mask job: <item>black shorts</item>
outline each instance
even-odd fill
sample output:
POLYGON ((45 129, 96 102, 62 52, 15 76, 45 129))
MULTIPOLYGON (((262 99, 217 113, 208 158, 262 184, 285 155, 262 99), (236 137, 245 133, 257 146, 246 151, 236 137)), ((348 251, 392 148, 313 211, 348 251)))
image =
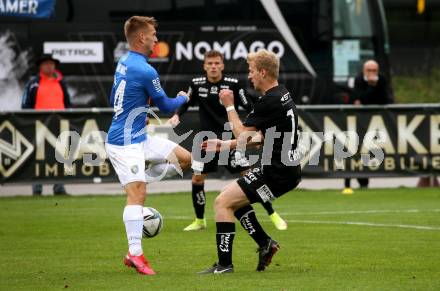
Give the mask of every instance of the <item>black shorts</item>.
MULTIPOLYGON (((246 157, 243 153, 234 149, 230 151, 227 160, 223 165, 231 174, 235 174, 240 173, 249 169, 250 168, 248 159, 246 157)), ((219 163, 220 153, 216 152, 214 158, 210 161, 205 163, 194 161, 193 160, 192 167, 194 174, 200 173, 205 174, 215 172, 218 170, 219 163)), ((206 153, 202 149, 202 157, 204 157, 206 153)))
POLYGON ((300 166, 287 166, 282 168, 278 168, 267 166, 263 167, 256 167, 237 180, 238 184, 244 192, 251 203, 255 203, 257 202, 264 203, 268 201, 272 201, 298 186, 301 179, 301 170, 300 166))

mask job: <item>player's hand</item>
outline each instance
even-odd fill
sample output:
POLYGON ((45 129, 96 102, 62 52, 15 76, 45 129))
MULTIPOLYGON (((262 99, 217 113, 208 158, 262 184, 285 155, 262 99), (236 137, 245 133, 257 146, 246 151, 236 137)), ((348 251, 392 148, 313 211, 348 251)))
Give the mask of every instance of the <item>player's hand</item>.
POLYGON ((221 146, 223 141, 218 139, 208 139, 201 144, 202 149, 208 152, 216 152, 220 151, 221 146))
POLYGON ((234 106, 234 98, 233 91, 229 89, 221 89, 219 93, 219 97, 221 104, 223 104, 224 107, 233 106, 234 106))
POLYGON ((178 114, 174 114, 167 122, 167 124, 170 124, 173 128, 177 126, 180 123, 180 119, 178 114))
POLYGON ((182 96, 186 97, 186 102, 189 102, 190 99, 187 93, 183 91, 178 91, 180 92, 176 95, 178 96, 182 96))

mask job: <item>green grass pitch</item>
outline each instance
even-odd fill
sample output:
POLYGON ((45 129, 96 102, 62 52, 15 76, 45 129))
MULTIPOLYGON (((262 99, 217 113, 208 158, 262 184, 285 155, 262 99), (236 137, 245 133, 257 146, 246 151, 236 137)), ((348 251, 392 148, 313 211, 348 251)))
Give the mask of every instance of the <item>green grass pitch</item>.
POLYGON ((440 290, 440 189, 401 189, 356 191, 352 196, 341 195, 339 191, 292 191, 275 202, 275 209, 290 222, 288 231, 279 231, 274 228, 261 206, 256 206, 257 213, 269 234, 280 242, 281 248, 265 272, 255 272, 257 261, 256 246, 238 224, 233 253, 235 274, 199 276, 195 273, 216 262, 215 229, 212 207, 215 193, 207 193, 208 230, 196 232, 182 232, 183 228, 192 221, 193 215, 190 193, 185 193, 148 196, 146 205, 159 209, 164 218, 164 228, 156 238, 143 240, 144 251, 158 275, 154 276, 142 276, 121 264, 127 248, 122 216, 125 196, 42 197, 0 198, 0 290, 62 290, 215 290, 440 290))

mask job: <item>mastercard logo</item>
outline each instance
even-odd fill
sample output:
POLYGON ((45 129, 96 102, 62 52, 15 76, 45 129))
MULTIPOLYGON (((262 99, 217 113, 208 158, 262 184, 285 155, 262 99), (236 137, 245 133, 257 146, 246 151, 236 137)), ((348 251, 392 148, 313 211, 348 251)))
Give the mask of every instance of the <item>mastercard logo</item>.
POLYGON ((169 50, 169 46, 167 43, 160 41, 162 42, 155 43, 157 44, 153 47, 153 51, 151 55, 149 56, 152 58, 163 58, 168 57, 170 49, 169 50))

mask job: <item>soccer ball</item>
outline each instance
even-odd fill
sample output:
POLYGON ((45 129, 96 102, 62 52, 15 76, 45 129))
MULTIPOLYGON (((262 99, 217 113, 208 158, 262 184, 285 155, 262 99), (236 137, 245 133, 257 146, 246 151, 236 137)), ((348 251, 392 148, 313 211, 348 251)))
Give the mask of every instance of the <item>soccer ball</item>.
POLYGON ((144 207, 143 210, 143 237, 146 238, 151 238, 155 236, 161 231, 163 224, 163 220, 161 214, 155 209, 151 207, 144 207))

